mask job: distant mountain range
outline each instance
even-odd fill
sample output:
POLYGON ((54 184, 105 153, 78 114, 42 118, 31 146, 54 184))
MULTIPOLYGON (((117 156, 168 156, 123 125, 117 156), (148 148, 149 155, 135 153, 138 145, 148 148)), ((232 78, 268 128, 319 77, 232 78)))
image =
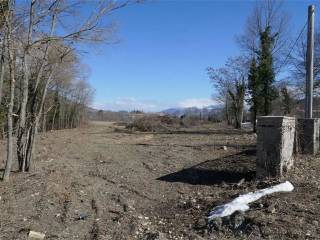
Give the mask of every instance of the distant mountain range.
POLYGON ((172 108, 161 111, 162 114, 165 114, 178 117, 185 116, 198 116, 207 117, 211 115, 220 113, 223 108, 223 106, 221 105, 214 105, 203 108, 192 107, 186 108, 172 108))
MULTIPOLYGON (((192 107, 186 108, 172 108, 161 111, 153 114, 167 115, 178 117, 194 117, 202 119, 208 119, 212 117, 220 118, 222 114, 223 105, 213 105, 203 108, 192 107)), ((141 116, 145 114, 151 114, 153 113, 146 113, 134 111, 129 112, 127 111, 119 111, 99 110, 92 108, 88 108, 89 119, 92 120, 106 121, 129 122, 135 118, 141 116)))

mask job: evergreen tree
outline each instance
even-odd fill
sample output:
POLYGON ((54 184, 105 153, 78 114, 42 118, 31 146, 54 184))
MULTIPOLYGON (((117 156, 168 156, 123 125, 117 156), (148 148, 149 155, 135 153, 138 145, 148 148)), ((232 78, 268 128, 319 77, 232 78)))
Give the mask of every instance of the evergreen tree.
POLYGON ((260 96, 261 88, 261 84, 259 81, 258 68, 257 63, 255 57, 253 57, 251 61, 250 67, 248 75, 248 92, 250 96, 248 100, 249 105, 251 106, 250 109, 252 119, 253 127, 253 131, 256 132, 256 120, 258 113, 261 108, 261 101, 260 96))
POLYGON ((263 101, 262 115, 267 115, 271 114, 272 110, 272 102, 277 96, 277 92, 273 84, 275 80, 275 75, 273 67, 273 60, 272 51, 277 34, 271 37, 271 29, 269 25, 264 31, 260 32, 260 48, 258 52, 258 63, 259 61, 258 70, 258 76, 259 80, 258 81, 262 88, 261 91, 261 98, 263 101))

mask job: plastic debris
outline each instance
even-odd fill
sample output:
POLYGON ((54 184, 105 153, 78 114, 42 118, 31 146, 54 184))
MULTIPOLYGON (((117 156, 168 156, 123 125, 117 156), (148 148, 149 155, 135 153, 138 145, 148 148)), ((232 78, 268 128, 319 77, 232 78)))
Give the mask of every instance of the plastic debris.
POLYGON ((215 218, 223 217, 228 216, 232 214, 237 211, 242 211, 242 212, 246 211, 250 208, 248 204, 257 200, 266 195, 267 195, 278 192, 289 192, 293 191, 294 188, 292 184, 288 181, 285 182, 268 188, 267 188, 241 195, 230 202, 226 204, 215 207, 210 213, 208 219, 209 221, 215 218))
POLYGON ((45 234, 39 232, 31 231, 30 230, 28 237, 29 240, 41 240, 45 238, 45 234))

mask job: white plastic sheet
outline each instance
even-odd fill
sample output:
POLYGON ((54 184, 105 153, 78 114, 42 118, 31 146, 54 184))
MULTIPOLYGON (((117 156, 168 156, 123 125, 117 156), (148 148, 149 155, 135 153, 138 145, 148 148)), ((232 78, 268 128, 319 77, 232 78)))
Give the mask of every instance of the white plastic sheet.
POLYGON ((208 217, 209 221, 215 218, 228 216, 232 214, 237 211, 243 211, 243 212, 249 209, 249 205, 248 204, 257 200, 266 195, 267 195, 278 192, 289 192, 293 191, 294 188, 292 184, 288 181, 285 182, 268 188, 267 188, 241 195, 230 202, 226 204, 215 207, 210 213, 208 217))

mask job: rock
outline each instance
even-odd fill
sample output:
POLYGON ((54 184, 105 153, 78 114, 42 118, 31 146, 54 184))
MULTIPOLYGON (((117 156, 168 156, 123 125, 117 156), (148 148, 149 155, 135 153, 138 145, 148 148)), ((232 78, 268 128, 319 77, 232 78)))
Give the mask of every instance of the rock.
POLYGON ((123 206, 123 211, 126 212, 127 212, 129 208, 128 204, 124 203, 123 206))
POLYGON ((190 239, 195 240, 204 240, 204 238, 197 234, 193 233, 189 233, 188 236, 189 238, 187 239, 189 239, 192 240, 190 239))
POLYGON ((271 204, 267 207, 266 211, 269 213, 273 213, 272 214, 276 212, 276 209, 275 204, 271 204))
POLYGON ((215 218, 211 220, 210 219, 209 226, 209 227, 211 231, 214 230, 218 231, 221 230, 222 226, 222 218, 215 218))
POLYGON ((245 217, 243 213, 239 211, 237 211, 231 215, 230 218, 230 227, 234 230, 238 229, 239 228, 243 225, 245 221, 245 217))
POLYGON ((159 232, 148 232, 144 233, 141 239, 142 240, 167 240, 166 236, 163 233, 159 232))
POLYGON ((245 181, 245 178, 243 178, 237 183, 237 187, 238 186, 242 185, 245 181))
POLYGON ((193 207, 193 202, 189 199, 184 201, 182 199, 181 202, 179 204, 180 207, 184 209, 189 209, 193 207))
POLYGON ((317 220, 313 220, 312 222, 314 226, 318 227, 319 226, 319 222, 317 220))
POLYGON ((223 150, 227 151, 227 146, 223 146, 223 150))
POLYGON ((31 231, 30 230, 28 237, 29 240, 41 240, 45 238, 45 234, 39 232, 31 231))
POLYGON ((195 224, 195 229, 203 229, 207 227, 207 218, 201 218, 197 220, 195 224))
POLYGON ((84 213, 80 213, 78 217, 77 216, 77 220, 85 220, 90 216, 88 214, 84 213))

